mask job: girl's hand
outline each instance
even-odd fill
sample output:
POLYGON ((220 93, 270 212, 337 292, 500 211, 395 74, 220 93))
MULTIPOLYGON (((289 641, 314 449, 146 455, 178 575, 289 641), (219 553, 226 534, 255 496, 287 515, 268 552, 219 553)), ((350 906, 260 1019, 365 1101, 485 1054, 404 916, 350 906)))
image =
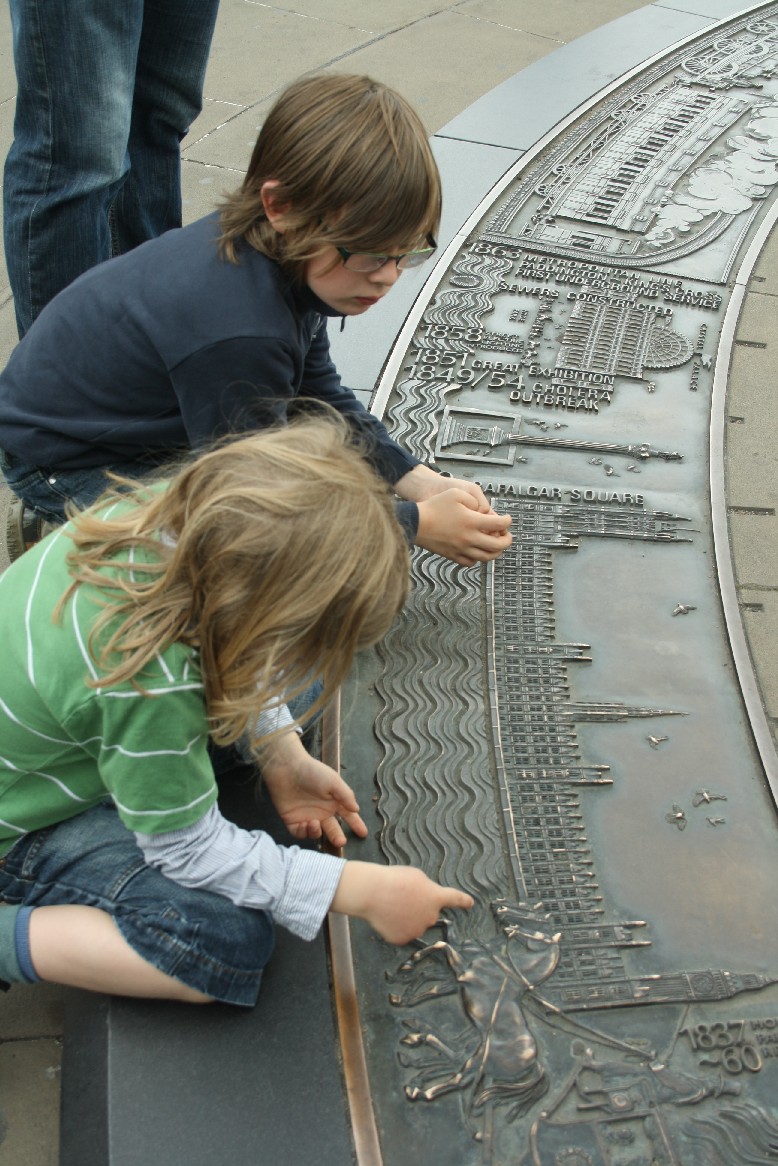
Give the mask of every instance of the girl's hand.
POLYGON ((442 886, 430 879, 420 869, 404 866, 388 866, 349 860, 345 865, 331 907, 333 911, 365 919, 384 939, 393 944, 403 945, 420 936, 437 921, 443 908, 457 908, 468 909, 474 905, 471 896, 454 888, 442 886))
POLYGON ((368 832, 352 790, 334 770, 309 755, 296 732, 291 732, 271 743, 269 755, 262 762, 263 777, 275 807, 293 837, 302 840, 318 840, 324 836, 334 847, 341 848, 346 844, 346 837, 338 818, 342 819, 357 836, 365 837, 368 832))

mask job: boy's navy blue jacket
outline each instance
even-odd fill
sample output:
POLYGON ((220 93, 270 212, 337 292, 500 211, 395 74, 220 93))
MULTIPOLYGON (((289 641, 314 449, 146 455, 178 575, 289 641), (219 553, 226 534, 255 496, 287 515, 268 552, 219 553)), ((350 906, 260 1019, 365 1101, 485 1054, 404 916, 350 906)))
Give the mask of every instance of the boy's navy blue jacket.
MULTIPOLYGON (((0 446, 21 462, 50 470, 95 467, 135 461, 147 466, 167 462, 176 451, 204 446, 223 434, 258 428, 285 416, 289 402, 297 396, 327 402, 369 438, 369 460, 391 485, 417 464, 341 382, 330 356, 325 316, 335 313, 306 287, 289 285, 277 264, 247 246, 240 248, 238 265, 221 258, 218 251, 219 217, 214 213, 186 227, 169 232, 85 273, 49 303, 14 352, 0 379, 0 446)), ((415 504, 401 504, 403 526, 415 533, 418 515, 415 504)))

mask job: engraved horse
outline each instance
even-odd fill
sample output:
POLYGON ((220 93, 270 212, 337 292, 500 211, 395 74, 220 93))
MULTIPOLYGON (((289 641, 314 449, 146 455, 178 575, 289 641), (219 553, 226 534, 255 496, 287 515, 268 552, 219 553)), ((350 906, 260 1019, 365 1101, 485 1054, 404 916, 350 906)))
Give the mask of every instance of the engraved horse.
POLYGON ((458 1089, 471 1091, 471 1112, 481 1108, 490 1100, 515 1101, 508 1115, 509 1122, 528 1109, 549 1089, 546 1074, 538 1059, 538 1049, 521 1007, 524 997, 551 976, 558 963, 560 933, 549 933, 546 917, 522 904, 511 905, 501 900, 492 904, 492 911, 503 933, 490 939, 456 936, 454 923, 446 917, 442 921, 447 938, 420 948, 398 969, 397 976, 413 976, 400 992, 390 995, 391 1003, 401 1008, 457 993, 470 1026, 453 1041, 427 1025, 423 1031, 406 1020, 403 1024, 412 1030, 401 1039, 404 1045, 415 1048, 425 1047, 435 1051, 436 1061, 422 1065, 405 1092, 409 1100, 431 1100, 458 1089), (445 959, 446 978, 424 965, 437 956, 445 959))

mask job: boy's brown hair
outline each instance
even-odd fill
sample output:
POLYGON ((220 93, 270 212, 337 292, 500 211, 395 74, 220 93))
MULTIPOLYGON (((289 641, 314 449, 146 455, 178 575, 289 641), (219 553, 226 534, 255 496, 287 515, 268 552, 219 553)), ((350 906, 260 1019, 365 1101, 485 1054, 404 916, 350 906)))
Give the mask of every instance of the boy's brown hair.
POLYGON ((324 694, 314 709, 332 696, 347 674, 354 652, 385 635, 409 588, 409 553, 386 486, 371 470, 343 420, 306 419, 234 440, 198 457, 173 477, 165 489, 138 484, 134 492, 110 495, 65 528, 75 544, 68 560, 74 582, 57 609, 62 619, 72 592, 80 585, 95 587, 106 609, 92 627, 89 647, 102 673, 92 687, 130 682, 143 691, 143 668, 166 646, 177 641, 197 647, 213 739, 227 745, 252 729, 259 712, 304 691, 316 677, 324 683, 324 694))
POLYGON ((236 263, 243 242, 283 265, 288 273, 300 279, 304 264, 326 243, 347 247, 351 251, 380 252, 393 248, 407 250, 428 247, 428 237, 437 233, 441 209, 440 177, 421 121, 407 101, 391 88, 366 76, 330 74, 304 77, 287 88, 277 100, 262 127, 242 186, 221 205, 221 249, 226 258, 236 263), (276 205, 284 210, 287 227, 281 235, 269 224, 263 204, 262 186, 272 180, 276 205))

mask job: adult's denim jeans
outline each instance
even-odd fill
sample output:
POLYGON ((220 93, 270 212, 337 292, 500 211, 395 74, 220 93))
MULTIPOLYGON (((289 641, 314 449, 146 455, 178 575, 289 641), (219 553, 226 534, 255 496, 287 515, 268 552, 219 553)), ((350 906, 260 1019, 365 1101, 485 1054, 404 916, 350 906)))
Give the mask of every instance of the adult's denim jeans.
POLYGON ((4 180, 4 244, 20 337, 53 296, 89 267, 181 224, 180 141, 201 109, 204 76, 219 0, 10 0, 18 90, 13 143, 6 162, 4 180))

